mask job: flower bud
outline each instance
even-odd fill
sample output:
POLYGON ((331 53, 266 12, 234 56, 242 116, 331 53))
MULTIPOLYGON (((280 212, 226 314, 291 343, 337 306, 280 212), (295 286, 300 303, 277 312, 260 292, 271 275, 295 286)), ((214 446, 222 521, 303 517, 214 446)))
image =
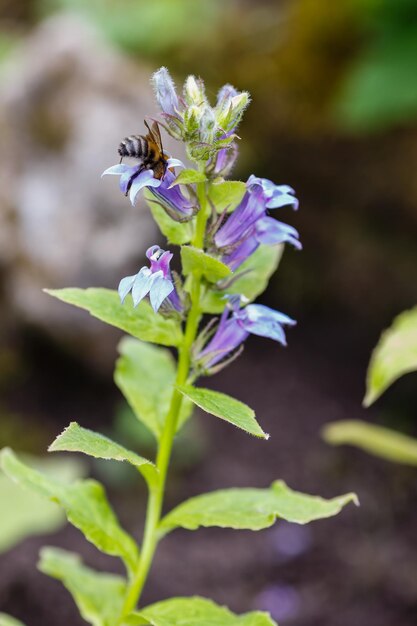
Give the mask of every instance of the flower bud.
POLYGON ((207 144, 212 144, 214 140, 217 129, 216 119, 214 113, 213 109, 208 105, 204 107, 200 120, 199 129, 200 141, 207 144))
POLYGON ((194 105, 190 105, 186 110, 184 114, 184 126, 185 134, 188 140, 190 140, 198 138, 198 133, 200 126, 200 122, 204 109, 202 106, 194 105))
POLYGON ((192 75, 187 77, 184 86, 184 99, 187 105, 191 106, 192 105, 200 106, 207 103, 205 92, 205 88, 203 80, 192 75))
POLYGON ((217 102, 215 109, 215 113, 218 126, 225 132, 233 131, 241 121, 243 114, 250 101, 250 96, 248 92, 238 92, 235 88, 230 85, 226 85, 219 91, 217 102))
POLYGON ((158 71, 154 73, 151 79, 151 82, 154 88, 157 101, 163 112, 172 116, 178 116, 180 106, 174 83, 168 71, 165 67, 161 67, 158 71))

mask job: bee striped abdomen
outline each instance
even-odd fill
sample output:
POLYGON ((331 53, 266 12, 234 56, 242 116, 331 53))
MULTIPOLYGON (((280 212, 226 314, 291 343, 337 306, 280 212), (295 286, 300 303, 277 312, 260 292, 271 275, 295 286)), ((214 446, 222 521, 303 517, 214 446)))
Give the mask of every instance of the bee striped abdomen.
POLYGON ((125 138, 119 145, 118 152, 121 157, 131 157, 140 159, 145 160, 148 154, 148 142, 143 136, 139 135, 133 135, 125 138))

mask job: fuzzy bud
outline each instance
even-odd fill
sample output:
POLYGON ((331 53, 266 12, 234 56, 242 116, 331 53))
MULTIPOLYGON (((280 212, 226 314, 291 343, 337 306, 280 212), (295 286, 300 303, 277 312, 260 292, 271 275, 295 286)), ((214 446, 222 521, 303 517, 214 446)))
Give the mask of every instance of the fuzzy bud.
POLYGON ((205 88, 203 80, 192 75, 187 77, 184 86, 184 99, 187 105, 191 106, 195 105, 198 107, 208 102, 207 101, 205 93, 205 88))
POLYGON ((212 144, 214 140, 217 129, 216 118, 213 109, 208 105, 204 107, 200 121, 199 128, 200 141, 207 144, 212 144))
POLYGON ((151 81, 155 91, 156 98, 160 107, 164 113, 173 116, 178 116, 180 106, 174 83, 168 71, 165 67, 161 67, 158 71, 153 74, 151 81))
POLYGON ((217 102, 215 109, 215 113, 218 126, 225 132, 229 132, 235 130, 242 118, 244 111, 247 107, 250 101, 250 96, 248 92, 238 92, 235 88, 230 85, 226 85, 219 91, 217 102))

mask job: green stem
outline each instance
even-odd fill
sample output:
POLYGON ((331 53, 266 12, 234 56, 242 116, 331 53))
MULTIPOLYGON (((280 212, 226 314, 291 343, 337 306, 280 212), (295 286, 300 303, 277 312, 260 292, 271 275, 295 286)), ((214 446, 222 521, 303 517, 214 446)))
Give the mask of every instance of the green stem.
MULTIPOLYGON (((150 487, 141 553, 136 571, 132 577, 128 589, 121 617, 121 621, 133 611, 138 603, 149 573, 158 541, 157 531, 161 515, 165 491, 166 479, 183 398, 182 394, 175 388, 172 395, 169 409, 159 444, 156 463, 159 473, 159 479, 156 485, 150 487)), ((192 274, 190 288, 191 304, 186 324, 182 343, 179 348, 179 354, 176 379, 176 386, 186 384, 189 375, 191 360, 191 348, 196 337, 201 316, 200 302, 201 290, 201 274, 192 274)), ((194 247, 203 248, 206 226, 208 217, 207 208, 205 182, 197 185, 200 208, 196 222, 195 234, 192 243, 194 247)))

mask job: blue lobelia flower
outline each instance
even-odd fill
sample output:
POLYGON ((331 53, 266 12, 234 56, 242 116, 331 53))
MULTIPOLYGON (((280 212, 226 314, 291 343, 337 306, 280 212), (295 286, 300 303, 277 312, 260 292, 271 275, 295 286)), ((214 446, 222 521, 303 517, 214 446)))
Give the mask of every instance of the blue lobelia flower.
POLYGON ((221 317, 215 332, 204 348, 195 355, 195 361, 198 367, 204 371, 208 371, 218 364, 227 364, 249 335, 253 334, 275 340, 285 346, 286 340, 283 325, 293 326, 297 323, 286 315, 263 305, 253 304, 240 308, 243 299, 240 295, 229 296, 227 305, 221 317))
POLYGON ((141 163, 132 166, 122 163, 113 166, 105 170, 102 175, 120 175, 119 185, 121 190, 126 196, 128 193, 133 206, 136 202, 139 192, 146 187, 150 190, 167 213, 176 221, 187 221, 193 217, 196 212, 196 208, 191 199, 185 196, 178 185, 171 187, 176 177, 172 170, 175 167, 184 167, 184 165, 179 159, 169 158, 167 162, 167 169, 164 175, 161 179, 155 178, 153 170, 149 169, 144 169, 141 163), (134 178, 129 190, 129 184, 133 177, 134 178))
POLYGON ((290 243, 298 249, 302 249, 297 230, 291 226, 267 216, 267 210, 291 205, 294 209, 298 209, 298 201, 294 195, 294 190, 286 185, 275 185, 272 181, 251 175, 246 184, 246 191, 243 199, 224 224, 220 226, 214 236, 214 244, 222 256, 222 261, 229 265, 233 270, 237 269, 261 244, 274 245, 285 242, 290 243))
POLYGON ((118 291, 122 304, 130 291, 132 294, 133 301, 135 308, 145 296, 149 296, 151 305, 156 313, 162 305, 165 312, 173 311, 182 312, 183 307, 174 283, 170 268, 170 262, 173 256, 171 252, 162 250, 159 246, 156 245, 149 247, 145 254, 150 261, 150 268, 143 266, 136 275, 126 277, 121 280, 118 289, 118 291))

